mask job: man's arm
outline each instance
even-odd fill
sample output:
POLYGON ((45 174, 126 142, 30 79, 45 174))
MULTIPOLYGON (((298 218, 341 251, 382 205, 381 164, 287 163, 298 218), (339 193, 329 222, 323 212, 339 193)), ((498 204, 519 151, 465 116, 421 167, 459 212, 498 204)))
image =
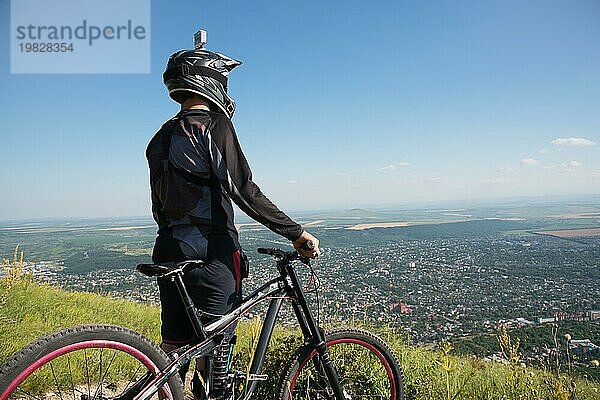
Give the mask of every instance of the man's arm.
MULTIPOLYGON (((236 204, 248 215, 274 232, 281 235, 294 242, 294 246, 299 249, 305 241, 313 241, 317 250, 319 241, 307 232, 303 231, 302 227, 275 206, 262 192, 252 179, 252 173, 240 145, 233 127, 229 120, 224 119, 214 126, 214 131, 208 135, 213 168, 222 185, 236 204)), ((305 255, 312 256, 316 251, 309 251, 305 255)))

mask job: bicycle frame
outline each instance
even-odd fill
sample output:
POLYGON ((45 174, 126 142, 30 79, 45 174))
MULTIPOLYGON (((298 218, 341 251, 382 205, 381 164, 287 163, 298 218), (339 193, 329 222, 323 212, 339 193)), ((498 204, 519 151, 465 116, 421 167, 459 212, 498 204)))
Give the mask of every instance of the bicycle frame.
POLYGON ((284 258, 277 261, 277 266, 280 276, 270 280, 243 299, 240 306, 205 327, 200 320, 182 280, 183 268, 174 271, 171 275, 178 289, 196 333, 200 339, 199 343, 182 347, 168 354, 174 360, 162 370, 151 382, 144 386, 141 392, 133 400, 145 400, 150 398, 154 395, 185 365, 192 359, 208 355, 215 347, 219 346, 224 336, 223 332, 255 306, 263 301, 270 299, 270 303, 265 316, 251 366, 249 377, 250 383, 245 390, 244 400, 248 400, 256 388, 262 369, 266 353, 283 300, 291 300, 292 307, 298 322, 306 343, 313 343, 319 355, 318 362, 324 371, 336 397, 341 400, 344 396, 337 374, 329 358, 323 332, 319 327, 313 317, 307 304, 305 295, 290 259, 284 258))

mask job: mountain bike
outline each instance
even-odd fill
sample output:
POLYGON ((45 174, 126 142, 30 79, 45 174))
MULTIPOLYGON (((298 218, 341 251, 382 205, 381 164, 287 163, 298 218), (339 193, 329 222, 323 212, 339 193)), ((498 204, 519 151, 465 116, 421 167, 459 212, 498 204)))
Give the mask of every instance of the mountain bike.
POLYGON ((201 310, 195 308, 182 279, 187 270, 202 267, 202 261, 190 260, 178 263, 140 264, 136 269, 147 276, 174 280, 198 339, 193 343, 166 354, 154 343, 140 334, 125 328, 109 325, 85 325, 68 328, 35 341, 10 358, 0 369, 0 400, 32 398, 36 399, 127 400, 163 399, 176 400, 185 399, 179 371, 189 365, 190 360, 205 356, 207 372, 204 387, 207 394, 212 395, 213 377, 220 373, 225 389, 224 400, 248 400, 260 383, 268 378, 262 371, 268 346, 283 302, 289 301, 303 337, 303 343, 283 366, 276 391, 278 399, 381 399, 404 400, 403 374, 396 357, 387 344, 372 333, 355 329, 338 330, 326 333, 315 319, 307 303, 306 294, 316 275, 310 261, 297 253, 271 248, 259 248, 257 252, 274 257, 279 275, 268 281, 242 300, 238 308, 206 325, 201 322, 201 310), (230 332, 239 319, 257 305, 267 299, 269 303, 248 372, 232 371, 232 353, 236 338, 230 332), (303 288, 294 266, 298 260, 309 268, 310 274, 309 285, 303 288), (229 353, 224 357, 216 357, 216 349, 224 345, 229 346, 229 353))

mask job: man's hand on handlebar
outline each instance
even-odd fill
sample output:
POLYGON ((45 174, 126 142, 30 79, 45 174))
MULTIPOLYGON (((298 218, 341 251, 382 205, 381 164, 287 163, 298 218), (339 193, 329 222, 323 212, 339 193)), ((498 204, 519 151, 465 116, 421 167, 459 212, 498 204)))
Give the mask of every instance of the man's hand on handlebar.
POLYGON ((299 238, 292 243, 297 252, 302 256, 310 258, 315 258, 320 255, 319 244, 319 240, 315 237, 306 231, 304 231, 299 238), (308 242, 312 242, 312 246, 308 245, 307 246, 308 242))

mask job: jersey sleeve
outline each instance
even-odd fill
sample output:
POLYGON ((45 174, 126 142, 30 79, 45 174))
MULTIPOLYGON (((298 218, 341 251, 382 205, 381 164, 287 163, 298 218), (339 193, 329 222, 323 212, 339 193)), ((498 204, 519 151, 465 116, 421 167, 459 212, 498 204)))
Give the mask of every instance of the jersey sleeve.
POLYGON ((303 232, 303 228, 273 204, 262 192, 258 186, 252 179, 252 173, 248 163, 243 153, 233 126, 228 119, 224 119, 216 123, 208 134, 209 146, 213 168, 221 184, 237 206, 249 216, 274 232, 285 237, 290 240, 295 241, 303 232))

